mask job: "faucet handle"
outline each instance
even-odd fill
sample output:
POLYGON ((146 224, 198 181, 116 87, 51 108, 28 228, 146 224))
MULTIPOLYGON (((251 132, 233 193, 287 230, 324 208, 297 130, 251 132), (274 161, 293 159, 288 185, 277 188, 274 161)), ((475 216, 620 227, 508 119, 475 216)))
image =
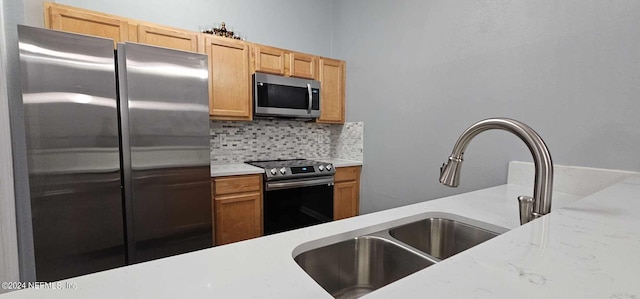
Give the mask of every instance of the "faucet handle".
POLYGON ((527 196, 518 196, 519 207, 520 219, 521 225, 522 225, 529 222, 535 218, 533 211, 533 208, 535 201, 533 197, 527 196))

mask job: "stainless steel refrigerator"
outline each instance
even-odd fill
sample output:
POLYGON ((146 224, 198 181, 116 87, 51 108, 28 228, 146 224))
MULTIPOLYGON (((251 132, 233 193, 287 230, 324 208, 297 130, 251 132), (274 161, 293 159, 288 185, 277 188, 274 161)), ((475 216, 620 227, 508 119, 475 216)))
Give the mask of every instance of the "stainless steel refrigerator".
MULTIPOLYGON (((21 264, 21 270, 30 272, 35 265, 35 281, 52 281, 206 248, 213 245, 210 173, 208 97, 208 72, 206 55, 130 43, 118 44, 116 52, 112 40, 19 25, 19 46, 22 78, 30 198, 31 221, 30 242, 20 242, 20 252, 33 253, 34 261, 21 264)), ((18 232, 24 234, 29 225, 20 228, 18 232)))

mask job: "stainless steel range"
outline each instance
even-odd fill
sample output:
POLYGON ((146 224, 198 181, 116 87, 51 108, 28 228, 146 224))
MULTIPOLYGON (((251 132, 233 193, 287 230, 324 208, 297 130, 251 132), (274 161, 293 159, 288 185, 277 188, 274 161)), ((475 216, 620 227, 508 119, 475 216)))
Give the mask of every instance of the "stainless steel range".
POLYGON ((333 189, 335 169, 332 164, 317 161, 301 159, 286 160, 249 161, 248 164, 265 169, 264 180, 264 202, 263 207, 264 231, 266 235, 326 222, 333 221, 333 189))

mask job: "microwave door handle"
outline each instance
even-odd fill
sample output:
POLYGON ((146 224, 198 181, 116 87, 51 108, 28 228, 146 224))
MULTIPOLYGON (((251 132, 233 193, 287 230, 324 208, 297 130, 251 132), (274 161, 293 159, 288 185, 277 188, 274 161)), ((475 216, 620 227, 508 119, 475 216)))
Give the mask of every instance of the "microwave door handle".
POLYGON ((311 112, 312 106, 312 91, 311 84, 307 83, 308 99, 308 114, 312 113, 311 112))

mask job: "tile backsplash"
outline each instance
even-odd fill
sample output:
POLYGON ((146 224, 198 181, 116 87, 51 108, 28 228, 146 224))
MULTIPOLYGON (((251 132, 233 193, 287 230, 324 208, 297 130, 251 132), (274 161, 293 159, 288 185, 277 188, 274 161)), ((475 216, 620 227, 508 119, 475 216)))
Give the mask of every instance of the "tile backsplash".
POLYGON ((210 121, 210 130, 211 160, 212 164, 240 163, 251 160, 286 159, 297 158, 338 158, 361 161, 363 157, 363 122, 346 123, 342 125, 316 124, 312 122, 272 119, 261 119, 250 122, 210 121))

